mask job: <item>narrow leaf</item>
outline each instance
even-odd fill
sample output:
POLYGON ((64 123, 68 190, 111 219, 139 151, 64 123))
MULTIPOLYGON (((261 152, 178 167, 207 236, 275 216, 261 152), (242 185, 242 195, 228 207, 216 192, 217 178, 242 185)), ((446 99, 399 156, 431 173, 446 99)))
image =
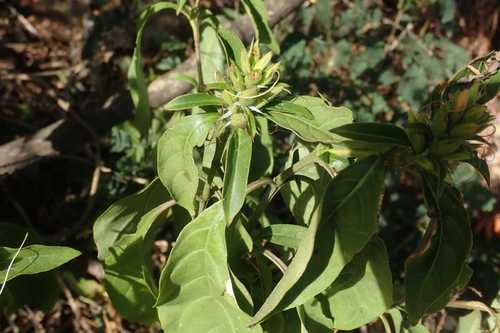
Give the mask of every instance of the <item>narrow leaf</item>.
POLYGON ((177 0, 177 4, 176 13, 178 16, 185 5, 187 1, 188 0, 177 0))
POLYGON ((351 124, 347 124, 333 129, 332 132, 348 139, 370 142, 370 143, 389 144, 404 146, 410 146, 410 142, 406 133, 403 129, 393 124, 373 123, 353 123, 351 124))
POLYGON ((252 140, 246 131, 237 128, 232 134, 230 138, 227 154, 226 164, 224 176, 223 201, 224 210, 227 222, 230 223, 238 213, 244 204, 247 190, 248 177, 249 173, 252 154, 252 140))
POLYGON ((142 38, 145 26, 151 16, 152 15, 160 11, 167 9, 177 9, 175 4, 163 1, 164 2, 159 2, 148 7, 141 13, 138 23, 138 32, 136 38, 135 47, 128 72, 128 84, 131 95, 136 111, 134 123, 135 125, 143 136, 147 135, 151 122, 151 114, 147 89, 147 85, 142 66, 142 57, 141 52, 142 38))
POLYGON ((160 139, 158 145, 158 173, 162 182, 179 205, 183 207, 192 214, 194 213, 194 202, 198 186, 198 170, 193 157, 193 149, 203 144, 210 130, 214 125, 218 118, 218 114, 198 114, 185 117, 176 122, 172 128, 167 129, 160 139))
POLYGON ((241 57, 242 51, 247 51, 243 43, 238 36, 238 35, 231 31, 223 28, 218 29, 218 37, 222 40, 228 59, 232 60, 241 70, 241 57))
POLYGON ((215 106, 224 105, 225 103, 224 101, 216 96, 205 93, 195 93, 191 94, 187 94, 176 97, 165 105, 164 109, 173 111, 180 110, 191 109, 195 107, 210 106, 215 106))
POLYGON ((275 53, 278 54, 280 53, 279 45, 275 39, 271 29, 268 22, 268 15, 263 0, 243 0, 242 2, 248 15, 249 15, 252 21, 254 27, 256 38, 259 42, 261 44, 265 45, 275 53))

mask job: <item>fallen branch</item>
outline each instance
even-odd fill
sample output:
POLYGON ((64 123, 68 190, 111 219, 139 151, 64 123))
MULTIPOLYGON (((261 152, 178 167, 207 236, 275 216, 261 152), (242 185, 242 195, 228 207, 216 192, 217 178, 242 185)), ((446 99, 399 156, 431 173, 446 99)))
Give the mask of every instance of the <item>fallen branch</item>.
MULTIPOLYGON (((84 144, 92 140, 86 128, 72 117, 68 117, 41 129, 31 136, 22 137, 0 146, 0 176, 10 174, 44 158, 53 157, 75 151, 84 144)), ((195 72, 195 63, 193 55, 175 69, 155 79, 148 87, 148 93, 151 107, 158 107, 179 95, 186 93, 192 88, 187 82, 176 80, 177 75, 181 73, 188 75, 195 72)), ((108 106, 96 111, 88 111, 80 115, 85 124, 92 126, 96 133, 101 135, 106 133, 114 126, 133 117, 133 104, 127 92, 124 92, 114 98, 108 106)), ((302 5, 306 0, 275 0, 269 3, 268 9, 270 25, 274 26, 302 5)), ((245 41, 249 42, 253 37, 253 30, 249 18, 244 18, 232 24, 231 29, 237 31, 245 41)))

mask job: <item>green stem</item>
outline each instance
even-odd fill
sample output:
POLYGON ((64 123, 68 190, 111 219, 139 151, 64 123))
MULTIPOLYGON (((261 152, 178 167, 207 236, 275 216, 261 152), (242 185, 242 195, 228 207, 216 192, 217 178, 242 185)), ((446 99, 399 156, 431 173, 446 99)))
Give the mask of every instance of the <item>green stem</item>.
POLYGON ((203 77, 201 58, 201 48, 200 44, 201 42, 200 33, 199 14, 200 12, 198 6, 197 8, 198 0, 195 4, 196 7, 193 8, 189 21, 193 34, 194 43, 195 51, 195 55, 197 67, 198 83, 199 85, 198 90, 202 92, 205 88, 203 77))

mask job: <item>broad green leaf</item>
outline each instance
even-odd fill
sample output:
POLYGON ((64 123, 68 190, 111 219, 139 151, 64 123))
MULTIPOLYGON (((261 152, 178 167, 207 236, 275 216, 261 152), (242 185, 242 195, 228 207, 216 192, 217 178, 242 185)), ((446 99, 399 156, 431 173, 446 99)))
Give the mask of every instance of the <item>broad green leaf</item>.
POLYGON ((304 305, 305 310, 316 302, 321 304, 320 308, 332 317, 328 329, 351 330, 363 326, 376 319, 390 308, 393 302, 392 291, 392 280, 387 251, 383 242, 380 238, 374 237, 361 252, 356 255, 348 265, 344 267, 341 273, 332 285, 314 301, 304 305))
POLYGON ((383 160, 374 157, 356 163, 342 170, 330 184, 324 196, 322 211, 322 222, 318 232, 318 222, 314 218, 309 228, 285 274, 254 317, 252 322, 257 323, 277 311, 299 306, 323 291, 332 284, 346 264, 352 259, 355 254, 361 251, 376 231, 380 199, 383 192, 384 172, 383 160))
POLYGON ((102 260, 107 257, 111 248, 126 234, 134 233, 141 218, 144 214, 153 208, 168 200, 169 195, 161 181, 157 178, 150 183, 149 185, 139 192, 126 197, 114 203, 98 217, 93 227, 94 240, 98 251, 98 258, 102 260))
POLYGON ((175 98, 169 102, 163 107, 165 110, 169 110, 173 111, 180 110, 191 109, 195 107, 210 106, 215 106, 224 105, 225 103, 223 100, 213 95, 205 93, 192 93, 179 96, 175 98))
POLYGON ((153 209, 143 216, 137 226, 137 229, 135 233, 124 235, 110 250, 104 261, 105 279, 105 288, 110 297, 113 304, 120 314, 128 320, 135 322, 151 323, 157 320, 157 315, 156 311, 153 307, 155 303, 157 289, 148 284, 147 277, 150 269, 148 260, 152 244, 152 241, 148 241, 147 236, 155 224, 161 221, 161 215, 168 207, 165 203, 153 209))
POLYGON ((158 314, 163 329, 170 333, 201 332, 230 333, 263 332, 258 325, 253 328, 247 327, 250 317, 238 308, 233 297, 229 296, 227 286, 231 284, 227 262, 227 253, 225 235, 226 225, 222 203, 219 202, 205 210, 182 230, 163 270, 160 279, 159 295, 157 301, 158 314))
POLYGON ((280 53, 280 49, 279 45, 275 39, 271 29, 268 22, 268 15, 263 0, 242 0, 242 2, 248 15, 249 15, 252 21, 255 32, 256 38, 259 42, 259 43, 268 47, 275 53, 278 54, 280 53))
POLYGON ((9 272, 7 270, 10 263, 18 250, 18 248, 0 247, 0 280, 2 283, 7 275, 7 281, 8 281, 22 275, 31 275, 49 271, 54 269, 79 256, 81 253, 78 251, 68 247, 56 246, 34 245, 30 245, 21 249, 12 266, 9 272))
POLYGON ((246 131, 238 128, 232 133, 230 138, 227 152, 226 165, 224 172, 223 204, 227 223, 231 223, 242 207, 245 201, 250 165, 252 154, 252 139, 246 131))
POLYGON ((354 123, 348 124, 333 129, 332 132, 345 138, 360 141, 364 141, 372 143, 397 145, 402 146, 411 146, 410 142, 406 133, 403 129, 393 124, 377 123, 354 123))
POLYGON ((481 327, 481 312, 478 310, 474 310, 468 314, 459 318, 458 324, 457 328, 456 333, 478 333, 482 332, 481 327))
POLYGON ((270 107, 266 109, 265 116, 278 125, 292 131, 304 140, 310 142, 337 143, 343 140, 342 138, 330 132, 333 128, 352 122, 352 112, 346 108, 329 106, 321 98, 315 97, 301 96, 294 99, 287 104, 281 103, 270 107), (300 106, 305 107, 308 112, 304 111, 300 106), (296 107, 290 108, 290 104, 296 107))
POLYGON ((254 317, 252 322, 259 322, 277 310, 288 309, 303 304, 327 288, 337 277, 346 264, 364 247, 376 231, 380 199, 383 193, 384 177, 385 170, 382 159, 377 158, 371 158, 356 163, 342 170, 330 184, 324 196, 321 219, 321 226, 318 232, 316 218, 309 226, 309 231, 300 244, 296 254, 282 278, 254 317))
POLYGON ((308 96, 299 96, 292 100, 295 104, 305 107, 311 112, 316 123, 321 129, 329 131, 340 126, 352 123, 353 119, 352 111, 345 107, 335 107, 327 104, 323 98, 308 96))
POLYGON ((222 40, 228 59, 232 60, 241 70, 241 57, 242 51, 247 51, 243 43, 238 36, 238 35, 231 31, 223 28, 218 29, 218 37, 222 40))
POLYGON ((152 117, 148 98, 147 85, 142 66, 142 57, 141 52, 142 38, 145 26, 151 15, 166 9, 176 9, 176 5, 165 1, 154 4, 146 8, 141 14, 139 18, 137 35, 135 43, 135 47, 128 72, 128 84, 131 95, 136 111, 134 123, 135 125, 143 136, 147 135, 151 122, 152 117))
POLYGON ((442 196, 435 198, 439 211, 438 215, 429 226, 418 250, 406 260, 406 306, 409 322, 414 325, 425 313, 437 311, 446 305, 451 297, 453 292, 461 282, 461 275, 466 266, 465 261, 469 254, 472 243, 472 237, 467 212, 457 191, 445 183, 442 196))
POLYGON ((307 232, 307 228, 298 225, 288 224, 273 224, 263 230, 262 235, 263 238, 268 240, 270 243, 294 249, 298 248, 300 243, 305 236, 307 232))
POLYGON ((179 205, 183 207, 192 214, 194 213, 194 202, 198 187, 199 177, 198 169, 193 158, 193 149, 203 144, 210 130, 214 125, 218 118, 218 114, 198 114, 185 117, 176 122, 173 127, 167 129, 158 142, 158 173, 162 182, 179 205))
POLYGON ((201 27, 201 37, 200 48, 202 68, 203 78, 204 83, 207 84, 213 83, 221 80, 224 72, 225 58, 224 50, 221 45, 216 30, 213 23, 212 25, 213 18, 209 17, 202 22, 201 27))
MULTIPOLYGON (((48 271, 31 275, 23 275, 9 281, 6 285, 0 297, 0 303, 3 309, 7 314, 12 313, 21 308, 27 306, 46 312, 50 312, 58 300, 61 291, 60 286, 57 280, 55 271, 48 271), (37 288, 37 292, 33 293, 33 288, 37 288)), ((35 230, 21 226, 17 224, 5 223, 0 223, 0 245, 18 249, 28 231, 28 237, 25 243, 26 246, 36 243, 42 243, 42 240, 35 230)), ((3 264, 0 269, 4 269, 3 264)))

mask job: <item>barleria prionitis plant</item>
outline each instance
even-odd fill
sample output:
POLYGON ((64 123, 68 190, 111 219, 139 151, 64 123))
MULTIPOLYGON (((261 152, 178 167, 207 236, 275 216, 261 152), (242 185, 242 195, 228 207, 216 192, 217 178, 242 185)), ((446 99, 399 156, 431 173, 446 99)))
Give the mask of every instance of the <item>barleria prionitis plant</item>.
POLYGON ((407 128, 381 123, 354 123, 351 111, 343 107, 335 107, 322 97, 295 96, 280 79, 280 64, 272 59, 279 50, 269 27, 262 0, 244 0, 243 4, 254 25, 256 39, 246 48, 237 35, 223 27, 214 15, 201 9, 197 1, 159 2, 148 7, 141 16, 136 48, 130 69, 130 87, 137 110, 136 126, 147 136, 150 116, 140 53, 142 31, 150 15, 164 9, 174 10, 188 19, 192 27, 197 60, 197 78, 189 78, 195 92, 177 97, 161 108, 173 115, 157 147, 157 178, 142 191, 117 202, 101 215, 94 226, 94 236, 105 271, 106 288, 114 305, 127 319, 145 322, 159 321, 166 332, 328 332, 353 329, 366 325, 387 313, 405 329, 418 324, 422 317, 445 307, 453 295, 467 284, 471 271, 466 262, 472 245, 469 221, 459 191, 452 185, 450 173, 460 163, 470 163, 488 180, 488 169, 483 157, 489 146, 483 135, 493 125, 484 104, 497 94, 500 78, 498 54, 493 53, 473 61, 448 81, 435 89, 424 109, 409 111, 407 128), (378 219, 384 188, 385 174, 391 170, 403 170, 417 179, 424 195, 430 221, 420 246, 408 259, 406 265, 404 299, 395 296, 386 246, 378 234, 378 219), (157 274, 151 260, 152 243, 167 222, 174 223, 173 229, 181 229, 161 273, 157 274), (276 150, 272 128, 291 133, 293 146, 284 167, 279 169, 274 162, 276 150), (296 223, 281 223, 265 209, 279 193, 296 223), (211 46, 216 57, 204 58, 203 36, 216 36, 211 46))

